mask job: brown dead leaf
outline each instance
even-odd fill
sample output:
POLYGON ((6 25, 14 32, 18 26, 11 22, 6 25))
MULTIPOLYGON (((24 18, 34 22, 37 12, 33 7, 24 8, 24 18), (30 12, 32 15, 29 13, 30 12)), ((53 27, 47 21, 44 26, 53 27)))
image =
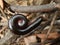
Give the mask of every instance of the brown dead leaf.
POLYGON ((35 43, 37 40, 36 41, 36 36, 32 35, 34 36, 31 36, 24 38, 25 44, 28 45, 31 43, 35 43))
MULTIPOLYGON (((60 37, 60 34, 59 34, 56 32, 52 33, 50 33, 48 37, 48 39, 55 39, 59 37, 60 37)), ((46 38, 46 34, 37 34, 37 38, 38 37, 42 39, 45 39, 46 38)))

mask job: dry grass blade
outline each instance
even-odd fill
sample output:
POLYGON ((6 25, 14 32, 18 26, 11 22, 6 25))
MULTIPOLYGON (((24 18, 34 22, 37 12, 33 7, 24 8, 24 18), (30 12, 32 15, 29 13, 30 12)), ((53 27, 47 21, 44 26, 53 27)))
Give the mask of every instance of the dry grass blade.
POLYGON ((0 33, 6 29, 7 27, 8 26, 4 26, 0 31, 0 33))
POLYGON ((50 27, 47 33, 47 38, 49 35, 49 34, 53 27, 53 25, 57 16, 58 11, 56 11, 54 16, 50 25, 50 27))
POLYGON ((3 0, 0 0, 0 5, 2 9, 4 9, 4 5, 3 0))
POLYGON ((56 11, 54 16, 50 25, 50 27, 47 33, 46 38, 42 41, 42 45, 44 45, 44 43, 48 37, 53 27, 53 25, 57 16, 58 11, 56 11))
POLYGON ((3 10, 1 6, 0 5, 0 10, 3 16, 7 19, 8 19, 3 10))

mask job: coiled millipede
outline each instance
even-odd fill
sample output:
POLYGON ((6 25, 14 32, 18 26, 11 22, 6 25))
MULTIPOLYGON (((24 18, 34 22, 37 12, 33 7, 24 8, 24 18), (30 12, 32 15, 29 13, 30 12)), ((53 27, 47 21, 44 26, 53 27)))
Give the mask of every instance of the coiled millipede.
POLYGON ((29 25, 29 23, 28 25, 29 21, 24 15, 20 14, 17 14, 12 17, 11 18, 8 23, 9 24, 9 28, 15 33, 21 35, 22 35, 26 34, 30 32, 38 26, 39 26, 40 22, 41 24, 42 18, 38 17, 34 22, 29 25))

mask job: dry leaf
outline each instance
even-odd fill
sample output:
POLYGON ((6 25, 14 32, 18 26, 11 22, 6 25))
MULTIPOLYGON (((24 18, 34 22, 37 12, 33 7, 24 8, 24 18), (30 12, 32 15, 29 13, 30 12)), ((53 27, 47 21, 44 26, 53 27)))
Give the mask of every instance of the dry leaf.
POLYGON ((25 44, 28 45, 31 43, 35 43, 37 40, 36 41, 36 36, 30 36, 25 38, 24 37, 25 44))
MULTIPOLYGON (((59 34, 56 32, 52 33, 50 33, 48 37, 48 39, 55 39, 59 37, 60 37, 60 34, 59 34)), ((46 38, 46 34, 37 34, 38 37, 42 39, 45 39, 46 38)))

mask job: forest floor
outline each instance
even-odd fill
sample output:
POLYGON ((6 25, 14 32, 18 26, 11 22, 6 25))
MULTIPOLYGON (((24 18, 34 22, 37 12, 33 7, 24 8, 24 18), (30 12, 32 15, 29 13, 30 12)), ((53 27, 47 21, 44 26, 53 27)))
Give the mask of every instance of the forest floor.
MULTIPOLYGON (((60 45, 60 11, 59 10, 55 11, 57 10, 47 12, 40 12, 36 13, 35 11, 35 14, 32 10, 33 13, 21 13, 21 10, 20 12, 16 11, 11 11, 14 9, 10 10, 10 6, 13 5, 13 6, 16 5, 19 7, 20 6, 35 6, 40 5, 38 6, 42 5, 51 4, 55 3, 53 4, 57 3, 55 4, 60 3, 60 1, 58 0, 0 0, 0 45, 60 45), (34 29, 36 31, 31 32, 33 33, 30 32, 24 35, 18 35, 14 33, 11 31, 9 30, 11 30, 8 26, 8 22, 10 18, 14 16, 16 14, 21 14, 25 16, 26 16, 26 18, 30 21, 28 22, 33 22, 35 18, 36 20, 36 17, 41 17, 43 20, 39 26, 34 29)), ((46 10, 48 11, 48 9, 46 10)), ((50 8, 49 10, 51 10, 50 8)))

